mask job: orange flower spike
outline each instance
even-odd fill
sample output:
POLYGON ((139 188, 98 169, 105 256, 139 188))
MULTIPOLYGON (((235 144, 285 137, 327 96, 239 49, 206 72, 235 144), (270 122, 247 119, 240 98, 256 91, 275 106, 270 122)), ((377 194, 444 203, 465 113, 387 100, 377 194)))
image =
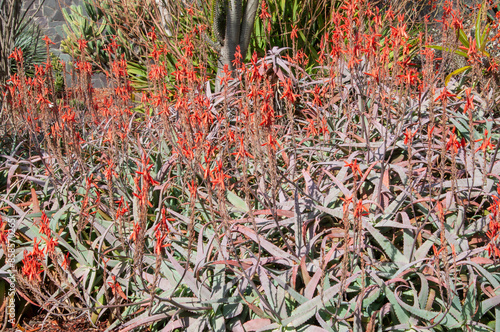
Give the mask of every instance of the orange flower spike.
MULTIPOLYGON (((494 218, 495 220, 497 215, 500 210, 500 201, 499 197, 495 196, 492 196, 492 198, 494 202, 486 209, 491 212, 491 214, 490 216, 493 221, 494 218)), ((500 190, 500 188, 497 188, 497 190, 500 190)))
POLYGON ((270 104, 268 100, 265 100, 263 105, 262 108, 262 120, 259 126, 270 127, 274 124, 274 111, 270 104))
POLYGON ((479 139, 474 142, 477 142, 482 141, 483 143, 481 145, 475 152, 477 152, 480 150, 484 151, 482 152, 484 153, 488 148, 493 149, 494 147, 492 143, 491 142, 491 137, 487 137, 488 135, 488 130, 485 130, 484 138, 483 139, 479 139))
POLYGON ((295 41, 298 37, 298 32, 297 27, 296 25, 292 25, 292 29, 290 37, 293 40, 291 41, 295 41))
POLYGON ((251 68, 252 68, 250 72, 250 81, 253 81, 261 79, 262 77, 260 74, 259 70, 258 61, 258 56, 256 51, 254 51, 254 52, 251 59, 251 68))
POLYGON ((164 66, 152 64, 151 67, 150 71, 148 76, 151 81, 160 81, 165 77, 168 75, 168 74, 164 66))
POLYGON ((370 76, 374 78, 377 83, 379 83, 379 73, 380 69, 378 68, 374 69, 373 69, 371 73, 364 72, 366 73, 363 74, 370 76))
MULTIPOLYGON (((266 0, 262 0, 261 5, 261 11, 259 15, 260 19, 263 21, 269 20, 271 17, 271 15, 269 14, 267 5, 266 0)), ((269 29, 269 24, 268 27, 269 29)))
POLYGON ((339 198, 344 202, 343 205, 343 213, 344 215, 347 214, 349 207, 353 200, 353 195, 350 196, 345 198, 339 198))
POLYGON ((431 140, 433 131, 434 131, 435 127, 436 126, 432 126, 432 128, 429 124, 428 126, 428 139, 431 140))
POLYGON ((116 50, 120 45, 119 46, 116 42, 116 36, 112 36, 112 42, 106 46, 106 49, 109 54, 115 54, 116 50))
POLYGON ((181 134, 178 139, 177 143, 180 148, 180 153, 190 160, 194 157, 193 148, 192 149, 189 145, 188 147, 188 142, 186 138, 184 137, 186 136, 185 134, 181 134))
POLYGON ((22 273, 27 276, 29 281, 36 281, 41 282, 40 274, 43 272, 42 267, 37 254, 34 252, 29 253, 26 249, 23 254, 24 256, 22 263, 22 273))
POLYGON ((11 59, 11 58, 15 60, 18 63, 23 63, 23 51, 21 49, 17 48, 15 48, 13 52, 12 52, 8 58, 11 59))
POLYGON ((313 96, 313 104, 317 106, 322 106, 323 104, 323 102, 321 98, 322 97, 324 92, 320 86, 315 86, 313 96))
POLYGON ((238 151, 234 153, 232 153, 232 155, 236 155, 236 157, 235 159, 237 160, 241 158, 250 157, 248 158, 255 159, 253 158, 255 157, 245 150, 244 142, 243 141, 243 136, 242 138, 241 136, 237 138, 240 140, 240 143, 238 151))
POLYGON ((154 42, 155 40, 156 42, 157 38, 155 31, 155 29, 153 26, 152 31, 148 32, 147 35, 150 39, 150 40, 154 42))
POLYGON ((156 239, 156 242, 154 252, 157 255, 161 255, 162 248, 164 248, 170 246, 170 244, 163 244, 163 242, 165 239, 167 235, 168 234, 164 234, 162 235, 160 231, 157 231, 155 235, 156 239))
POLYGON ((151 159, 144 154, 143 155, 141 159, 142 165, 141 164, 142 171, 136 171, 136 173, 142 175, 143 181, 147 184, 148 188, 150 185, 157 185, 160 183, 155 180, 151 177, 150 171, 153 166, 154 165, 148 165, 151 159))
POLYGON ((91 189, 91 187, 93 187, 98 188, 96 184, 94 183, 93 178, 93 174, 90 175, 90 176, 86 178, 86 189, 87 191, 91 189))
POLYGON ((228 134, 224 136, 223 135, 222 140, 226 140, 230 142, 230 143, 235 142, 235 132, 231 129, 229 129, 227 133, 228 134))
POLYGON ((413 69, 408 69, 410 70, 406 70, 405 74, 399 75, 398 74, 398 78, 401 78, 403 82, 407 84, 407 85, 411 85, 419 83, 420 79, 418 77, 418 73, 413 69))
POLYGON ((225 186, 224 182, 225 178, 230 178, 230 176, 225 174, 224 175, 222 161, 218 160, 220 161, 217 161, 217 165, 216 168, 212 174, 212 179, 211 181, 214 186, 218 186, 223 192, 225 190, 225 186))
POLYGON ((457 153, 459 148, 461 147, 465 148, 466 143, 464 138, 462 138, 461 142, 458 142, 457 137, 455 133, 456 128, 454 127, 451 132, 450 137, 446 145, 446 150, 450 151, 449 150, 451 149, 454 153, 457 153))
POLYGON ((156 61, 159 61, 159 58, 162 53, 162 50, 158 48, 156 44, 153 45, 153 51, 148 55, 151 57, 156 61))
POLYGON ((435 245, 433 244, 432 248, 433 250, 434 256, 438 256, 439 253, 435 245))
POLYGON ((194 45, 190 42, 191 37, 188 33, 184 39, 182 43, 186 46, 181 47, 184 52, 185 57, 186 55, 186 58, 191 58, 193 55, 194 45))
POLYGON ((322 117, 321 120, 321 125, 319 131, 321 133, 325 135, 325 138, 329 137, 330 130, 329 130, 327 121, 326 117, 322 117))
POLYGON ((497 234, 494 231, 490 230, 486 232, 486 236, 492 241, 496 240, 495 239, 496 236, 497 238, 497 234))
POLYGON ((452 21, 451 25, 454 29, 456 31, 460 31, 458 30, 463 29, 463 23, 462 21, 455 12, 453 12, 451 13, 452 17, 452 21))
POLYGON ((464 113, 468 113, 466 112, 470 109, 474 110, 474 102, 473 104, 474 95, 471 96, 471 88, 468 88, 466 91, 466 102, 464 106, 464 113))
POLYGON ((68 270, 70 266, 69 251, 64 257, 63 261, 61 263, 61 267, 66 270, 68 270))
POLYGON ((7 235, 8 231, 5 230, 7 223, 6 223, 0 218, 0 245, 3 244, 7 243, 8 238, 7 235))
POLYGON ((75 64, 76 69, 77 69, 81 72, 90 75, 92 74, 92 66, 89 62, 83 61, 76 61, 75 64))
POLYGON ((42 234, 49 236, 50 236, 51 232, 50 228, 49 227, 50 222, 45 212, 42 212, 42 214, 39 227, 39 233, 42 234))
POLYGON ((74 123, 76 122, 75 117, 76 119, 76 112, 74 112, 71 108, 67 108, 69 109, 61 116, 62 121, 68 124, 74 123))
POLYGON ((88 43, 89 42, 83 39, 79 39, 77 40, 79 51, 82 52, 86 49, 88 43))
POLYGON ((443 209, 443 204, 439 201, 438 200, 435 207, 438 213, 438 216, 440 220, 444 220, 445 212, 444 207, 443 209))
POLYGON ((276 151, 278 145, 281 149, 281 146, 276 139, 273 134, 268 134, 267 138, 267 142, 261 145, 264 146, 269 146, 272 150, 276 151))
POLYGON ((499 66, 497 62, 496 64, 496 60, 493 58, 492 60, 491 58, 490 65, 487 69, 488 72, 491 72, 498 73, 498 70, 499 66))
POLYGON ((452 93, 448 91, 446 87, 444 87, 441 93, 435 100, 436 101, 441 100, 445 105, 447 101, 447 100, 452 97, 456 97, 456 94, 452 94, 452 93))
POLYGON ((495 245, 494 250, 495 256, 496 258, 500 258, 500 250, 497 245, 496 247, 495 245))
POLYGON ((37 99, 36 104, 49 105, 51 104, 50 100, 49 100, 43 96, 39 95, 37 99))
POLYGON ((58 245, 58 240, 51 237, 52 236, 47 236, 47 238, 42 237, 46 243, 46 254, 53 253, 55 252, 55 249, 58 245))
POLYGON ((112 277, 113 282, 108 282, 108 285, 112 288, 113 292, 114 292, 116 285, 115 287, 116 282, 116 278, 117 277, 113 276, 112 277))
POLYGON ((368 208, 364 206, 362 201, 360 200, 359 199, 354 210, 353 216, 356 218, 358 218, 368 213, 369 212, 368 208))
POLYGON ((203 177, 204 179, 208 179, 213 176, 211 175, 212 171, 210 168, 210 161, 205 155, 204 159, 205 159, 206 168, 205 168, 200 164, 199 164, 201 168, 203 171, 203 177))
POLYGON ((113 162, 111 161, 110 160, 105 168, 105 177, 109 183, 112 179, 114 177, 118 177, 118 174, 115 172, 114 167, 115 166, 113 162))
POLYGON ((380 11, 378 7, 376 7, 376 13, 374 13, 372 17, 372 21, 374 22, 376 26, 381 26, 382 24, 382 16, 380 15, 380 11))
POLYGON ((133 231, 130 236, 129 239, 130 241, 134 241, 135 242, 137 240, 139 233, 141 229, 140 225, 138 223, 134 223, 134 226, 133 231))
POLYGON ((415 131, 415 133, 411 133, 411 130, 408 128, 407 128, 405 133, 404 134, 405 137, 404 144, 407 145, 412 142, 413 136, 415 135, 417 131, 415 131))
POLYGON ((52 41, 46 34, 42 39, 44 42, 45 40, 46 46, 52 45, 50 44, 55 45, 54 41, 53 43, 52 41))
MULTIPOLYGON (((170 231, 167 221, 173 222, 174 220, 175 222, 175 218, 167 218, 166 215, 166 210, 164 206, 161 211, 162 216, 161 223, 162 228, 163 228, 168 234, 170 231)), ((189 187, 189 184, 188 185, 189 187)))
POLYGON ((293 104, 298 96, 299 95, 294 94, 293 91, 293 87, 291 79, 288 78, 283 82, 280 83, 284 88, 283 94, 280 99, 286 98, 289 102, 293 104))
POLYGON ((232 62, 234 67, 238 68, 239 67, 241 66, 242 62, 242 56, 241 52, 240 45, 237 45, 235 55, 234 53, 235 58, 232 62))
POLYGON ((360 169, 356 159, 351 163, 346 162, 348 161, 343 161, 345 162, 345 166, 349 167, 353 173, 353 176, 357 171, 361 176, 362 174, 362 173, 360 169))
POLYGON ((112 276, 112 278, 113 282, 108 282, 108 284, 110 287, 112 291, 114 296, 118 295, 119 296, 125 300, 128 300, 127 296, 125 294, 122 289, 120 284, 116 281, 116 277, 114 276, 112 276))
POLYGON ((85 142, 78 132, 76 132, 75 135, 75 140, 76 140, 78 144, 82 144, 85 143, 85 142))
POLYGON ((307 137, 313 136, 313 137, 318 135, 319 132, 318 131, 316 127, 316 125, 314 119, 310 119, 308 118, 307 120, 309 124, 306 129, 307 134, 307 137))
POLYGON ((192 198, 196 197, 197 192, 197 188, 198 188, 197 184, 194 179, 188 184, 189 191, 192 198))
POLYGON ((217 76, 220 80, 221 85, 223 86, 227 84, 233 79, 232 76, 232 72, 233 71, 229 70, 229 66, 226 64, 223 69, 224 74, 221 78, 221 76, 217 76))
POLYGON ((122 216, 127 212, 129 212, 129 206, 127 202, 125 202, 123 197, 122 196, 120 200, 115 202, 116 204, 117 202, 118 206, 116 214, 116 219, 117 219, 122 216))

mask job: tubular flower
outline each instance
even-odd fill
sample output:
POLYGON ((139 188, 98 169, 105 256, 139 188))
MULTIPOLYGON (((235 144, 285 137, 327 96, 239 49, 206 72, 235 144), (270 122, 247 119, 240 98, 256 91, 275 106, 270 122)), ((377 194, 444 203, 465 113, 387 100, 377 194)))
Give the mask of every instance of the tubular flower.
POLYGON ((0 217, 0 245, 3 244, 7 243, 7 231, 5 230, 6 224, 0 217))
POLYGON ((129 239, 131 241, 136 241, 138 237, 139 233, 141 229, 140 225, 137 223, 135 223, 134 226, 133 231, 130 236, 129 239))
POLYGON ((43 272, 42 268, 41 263, 38 256, 34 251, 32 252, 24 251, 23 255, 24 257, 22 261, 22 273, 27 276, 29 281, 36 281, 41 282, 40 274, 43 272))

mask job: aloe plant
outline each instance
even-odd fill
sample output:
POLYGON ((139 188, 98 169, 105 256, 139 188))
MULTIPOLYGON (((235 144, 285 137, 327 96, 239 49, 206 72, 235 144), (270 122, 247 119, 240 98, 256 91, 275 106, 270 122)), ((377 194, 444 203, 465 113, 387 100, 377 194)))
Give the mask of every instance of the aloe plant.
MULTIPOLYGON (((89 52, 95 60, 104 63, 108 62, 107 54, 105 51, 104 46, 105 46, 101 37, 109 34, 110 32, 105 19, 104 19, 101 24, 96 23, 101 19, 95 10, 88 14, 81 5, 73 5, 68 8, 61 8, 66 21, 66 24, 62 27, 68 37, 61 42, 61 49, 66 53, 73 55, 77 55, 78 53, 77 40, 86 40, 90 42, 87 45, 89 52)), ((89 10, 88 2, 85 2, 85 8, 89 10)))
POLYGON ((107 49, 109 44, 116 42, 118 46, 116 52, 125 55, 127 61, 143 63, 146 56, 146 48, 148 39, 147 35, 154 25, 154 21, 149 11, 151 4, 146 8, 140 2, 127 2, 126 6, 133 6, 133 10, 127 10, 118 2, 110 0, 101 2, 94 2, 94 0, 85 0, 80 6, 73 5, 68 8, 63 8, 63 14, 66 20, 66 24, 63 28, 67 34, 67 38, 61 42, 61 47, 63 51, 74 56, 79 55, 78 40, 84 40, 88 41, 87 45, 86 56, 103 69, 108 69, 111 61, 107 49), (130 19, 139 20, 130 27, 130 19), (141 10, 142 14, 134 11, 141 10))
POLYGON ((427 45, 427 47, 442 51, 451 52, 467 60, 470 64, 454 70, 445 77, 445 84, 447 85, 451 78, 460 74, 467 75, 472 69, 474 63, 478 63, 485 73, 493 74, 495 78, 499 83, 498 78, 497 68, 492 67, 495 61, 487 50, 488 48, 488 41, 490 37, 491 23, 489 22, 484 25, 484 19, 487 15, 483 9, 480 9, 475 20, 474 31, 473 37, 468 37, 467 33, 461 28, 457 29, 457 39, 461 45, 458 49, 451 49, 443 46, 433 45, 427 45))
MULTIPOLYGON (((25 47, 24 51, 28 51, 32 60, 36 62, 40 55, 39 42, 36 37, 39 32, 33 23, 34 15, 26 16, 27 12, 33 4, 31 1, 24 9, 22 0, 5 0, 0 2, 0 84, 4 83, 11 73, 12 66, 9 58, 16 45, 25 47)), ((43 0, 40 5, 43 4, 43 0)), ((44 51, 42 46, 42 52, 44 51)))
MULTIPOLYGON (((42 39, 42 31, 37 25, 33 24, 25 27, 16 39, 15 42, 15 48, 22 50, 26 74, 30 76, 34 76, 35 69, 34 66, 35 64, 39 65, 47 60, 47 55, 46 46, 42 39)), ((10 73, 17 73, 17 67, 13 60, 10 65, 11 66, 10 73)))
MULTIPOLYGON (((22 139, 0 155, 1 185, 0 215, 16 221, 17 291, 25 300, 62 319, 84 313, 89 324, 107 323, 107 331, 129 331, 146 327, 153 331, 373 331, 377 330, 488 331, 500 330, 499 216, 498 161, 492 143, 499 138, 494 106, 499 100, 493 88, 483 93, 471 86, 462 99, 450 92, 433 78, 434 72, 418 73, 429 85, 424 85, 397 52, 408 55, 413 39, 403 23, 351 8, 351 12, 379 21, 375 28, 367 21, 358 21, 355 30, 345 8, 337 12, 339 38, 324 47, 338 47, 337 53, 325 52, 325 61, 310 73, 287 53, 291 49, 275 46, 235 71, 222 94, 213 93, 205 68, 206 49, 196 50, 200 29, 182 35, 176 47, 169 48, 150 31, 147 61, 138 66, 117 58, 112 44, 109 48, 111 94, 98 98, 90 84, 75 88, 73 95, 50 101, 54 78, 38 74, 33 81, 47 83, 44 89, 21 76, 8 87, 13 108, 6 126, 22 139), (132 96, 127 75, 149 90, 141 96, 132 96), (373 32, 372 38, 355 38, 373 32)), ((75 83, 83 81, 85 73, 75 70, 75 83)), ((197 24, 203 20, 193 8, 191 19, 197 24)), ((0 262, 6 259, 4 246, 0 246, 0 262)), ((4 241, 5 229, 1 224, 0 240, 4 241)))

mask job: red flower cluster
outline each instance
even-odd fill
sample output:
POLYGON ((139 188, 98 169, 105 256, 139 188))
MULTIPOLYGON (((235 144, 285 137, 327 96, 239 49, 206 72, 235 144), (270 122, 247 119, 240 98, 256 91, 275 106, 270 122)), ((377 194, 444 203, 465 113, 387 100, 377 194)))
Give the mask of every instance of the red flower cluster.
POLYGON ((41 262, 44 257, 43 251, 40 250, 38 246, 40 242, 37 242, 37 238, 33 238, 33 251, 29 252, 25 250, 23 254, 24 257, 22 261, 22 273, 27 276, 29 281, 36 281, 41 282, 41 276, 40 276, 43 271, 41 262))
POLYGON ((50 221, 45 212, 42 212, 42 214, 41 218, 39 222, 39 232, 40 234, 44 234, 46 237, 41 236, 44 240, 46 244, 46 254, 53 253, 55 252, 55 248, 57 247, 58 243, 57 239, 56 239, 51 235, 51 231, 49 227, 50 221))
POLYGON ((496 259, 500 259, 500 187, 497 187, 498 196, 493 196, 493 204, 487 209, 490 213, 489 217, 490 217, 489 229, 486 234, 490 241, 487 246, 488 254, 496 259))
POLYGON ((140 165, 138 165, 141 170, 135 172, 139 175, 134 180, 136 187, 136 191, 133 195, 139 198, 140 202, 143 206, 147 205, 152 207, 151 203, 148 199, 148 193, 151 186, 160 184, 151 177, 150 171, 153 165, 149 165, 150 158, 143 154, 140 165))
POLYGON ((0 245, 6 244, 7 242, 7 233, 8 233, 5 229, 5 228, 7 224, 0 218, 0 245))
POLYGON ((169 225, 168 227, 167 221, 174 221, 175 219, 166 217, 166 209, 163 207, 161 211, 161 216, 160 223, 158 223, 155 227, 155 233, 156 243, 154 251, 156 255, 161 255, 162 249, 171 246, 171 244, 169 243, 164 243, 167 236, 170 232, 169 225))

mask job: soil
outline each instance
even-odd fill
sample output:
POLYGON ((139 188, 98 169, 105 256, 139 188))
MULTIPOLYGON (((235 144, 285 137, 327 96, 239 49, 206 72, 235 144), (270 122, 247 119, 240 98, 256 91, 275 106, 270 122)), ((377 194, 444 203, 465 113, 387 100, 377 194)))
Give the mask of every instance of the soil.
POLYGON ((83 316, 77 319, 71 319, 67 321, 62 321, 55 319, 48 318, 45 320, 45 315, 41 314, 34 317, 27 323, 22 323, 16 328, 6 328, 4 332, 14 332, 18 331, 27 332, 66 332, 70 331, 87 332, 100 332, 105 331, 108 322, 101 322, 95 327, 91 326, 87 319, 83 316), (43 324, 44 320, 46 324, 43 324))

